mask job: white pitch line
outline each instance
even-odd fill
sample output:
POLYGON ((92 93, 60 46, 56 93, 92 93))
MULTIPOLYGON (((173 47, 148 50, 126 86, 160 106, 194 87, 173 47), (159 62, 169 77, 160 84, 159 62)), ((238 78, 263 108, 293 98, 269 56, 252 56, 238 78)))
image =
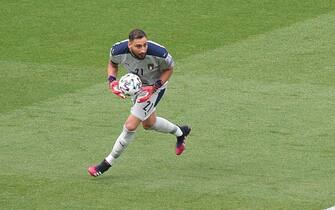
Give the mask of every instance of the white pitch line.
POLYGON ((331 207, 324 210, 335 210, 335 206, 331 207))

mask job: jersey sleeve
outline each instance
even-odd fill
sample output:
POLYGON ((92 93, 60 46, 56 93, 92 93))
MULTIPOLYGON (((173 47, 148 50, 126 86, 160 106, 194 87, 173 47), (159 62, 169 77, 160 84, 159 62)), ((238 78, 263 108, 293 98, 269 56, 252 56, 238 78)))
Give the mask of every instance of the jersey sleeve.
POLYGON ((165 58, 162 58, 162 62, 160 66, 160 69, 163 70, 170 68, 173 68, 174 66, 174 62, 172 57, 169 53, 165 58))
POLYGON ((122 62, 123 57, 129 52, 128 47, 128 40, 124 40, 124 41, 119 42, 113 45, 113 46, 110 51, 110 62, 114 63, 115 64, 121 64, 122 62))
POLYGON ((148 50, 147 54, 155 57, 158 61, 160 70, 164 70, 169 68, 173 68, 174 64, 174 62, 172 56, 168 53, 167 49, 163 46, 158 44, 158 43, 152 41, 148 41, 148 50))
POLYGON ((121 63, 121 56, 119 55, 113 55, 113 48, 111 48, 110 53, 110 62, 117 65, 121 63))

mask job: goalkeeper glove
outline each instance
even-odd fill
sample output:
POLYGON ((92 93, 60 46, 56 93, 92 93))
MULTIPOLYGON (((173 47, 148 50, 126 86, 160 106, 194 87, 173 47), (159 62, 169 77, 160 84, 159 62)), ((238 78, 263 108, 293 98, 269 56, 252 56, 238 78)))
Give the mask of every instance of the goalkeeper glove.
POLYGON ((110 75, 108 79, 109 83, 109 87, 111 91, 112 92, 119 97, 123 99, 126 98, 125 96, 119 88, 118 85, 119 85, 119 81, 118 80, 117 81, 115 77, 111 75, 111 77, 110 75))
POLYGON ((146 101, 151 97, 153 93, 163 85, 162 80, 158 80, 154 85, 150 86, 148 86, 142 87, 142 91, 145 92, 145 95, 138 98, 137 101, 138 103, 142 103, 146 101))

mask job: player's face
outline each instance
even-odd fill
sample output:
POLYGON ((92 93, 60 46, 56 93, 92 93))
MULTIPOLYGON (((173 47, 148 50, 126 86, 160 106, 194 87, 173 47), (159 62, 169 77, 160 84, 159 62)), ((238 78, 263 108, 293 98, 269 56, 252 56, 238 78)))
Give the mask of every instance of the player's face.
POLYGON ((148 47, 147 43, 147 39, 148 38, 144 37, 140 39, 134 39, 134 40, 129 42, 128 46, 132 53, 137 57, 141 59, 145 58, 147 51, 148 47))

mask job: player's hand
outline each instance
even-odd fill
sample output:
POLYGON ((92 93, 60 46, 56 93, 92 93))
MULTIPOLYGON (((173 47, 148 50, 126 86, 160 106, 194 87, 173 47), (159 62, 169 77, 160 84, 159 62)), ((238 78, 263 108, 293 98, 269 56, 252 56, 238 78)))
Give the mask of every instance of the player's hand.
POLYGON ((146 87, 142 87, 142 92, 143 92, 146 94, 142 96, 137 99, 137 100, 138 103, 142 103, 148 100, 152 95, 156 89, 156 87, 154 86, 144 86, 146 87))
POLYGON ((111 91, 112 92, 119 97, 123 99, 127 98, 126 97, 119 88, 118 85, 119 85, 119 81, 117 80, 113 81, 109 84, 109 87, 111 91))

